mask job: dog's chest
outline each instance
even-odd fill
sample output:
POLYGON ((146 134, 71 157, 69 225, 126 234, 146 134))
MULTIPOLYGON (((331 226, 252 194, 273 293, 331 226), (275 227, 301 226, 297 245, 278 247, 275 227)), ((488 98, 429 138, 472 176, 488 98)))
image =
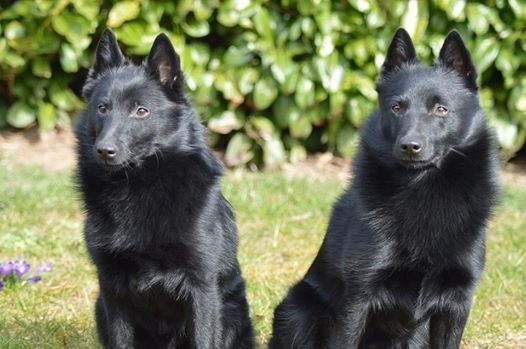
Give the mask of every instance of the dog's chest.
POLYGON ((192 288, 191 283, 192 276, 189 273, 183 266, 167 268, 155 263, 151 262, 146 265, 141 265, 127 271, 125 285, 126 290, 124 296, 129 302, 139 313, 143 313, 156 318, 172 319, 185 318, 185 315, 188 311, 192 288))
POLYGON ((438 310, 439 304, 447 304, 453 299, 460 299, 464 297, 466 291, 470 289, 475 281, 474 277, 468 269, 457 266, 445 266, 435 267, 428 265, 422 265, 421 268, 409 268, 399 267, 377 271, 375 285, 376 290, 373 303, 373 311, 381 322, 401 325, 401 328, 407 328, 438 310))
POLYGON ((129 251, 97 258, 97 265, 104 277, 105 287, 111 288, 116 295, 141 313, 155 315, 164 318, 177 318, 184 314, 196 285, 199 281, 199 274, 195 271, 203 266, 188 247, 171 245, 161 250, 154 250, 149 254, 140 254, 129 251))
POLYGON ((160 318, 168 320, 173 320, 185 318, 186 314, 189 310, 189 303, 187 299, 183 277, 174 277, 173 273, 159 274, 154 276, 136 273, 129 276, 129 292, 128 297, 129 301, 137 311, 139 313, 145 314, 149 317, 160 318))

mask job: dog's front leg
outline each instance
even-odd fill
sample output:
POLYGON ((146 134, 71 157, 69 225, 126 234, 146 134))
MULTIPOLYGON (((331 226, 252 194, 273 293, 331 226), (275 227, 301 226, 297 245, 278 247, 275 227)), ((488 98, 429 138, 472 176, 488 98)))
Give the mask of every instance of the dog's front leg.
POLYGON ((192 296, 192 318, 190 322, 190 333, 192 340, 194 349, 216 349, 221 348, 221 332, 220 309, 220 304, 218 290, 213 287, 208 287, 207 289, 195 291, 192 296))
POLYGON ((368 307, 365 303, 358 302, 349 305, 343 314, 336 320, 336 324, 332 332, 328 347, 330 349, 346 348, 347 349, 356 349, 359 347, 361 339, 366 328, 368 315, 368 307))
POLYGON ((133 332, 133 326, 125 307, 121 305, 121 300, 115 297, 113 297, 107 292, 102 294, 103 303, 106 319, 107 333, 108 337, 107 340, 108 342, 104 344, 105 349, 118 349, 133 348, 134 333, 133 332))
POLYGON ((449 309, 433 315, 430 320, 430 349, 454 349, 459 348, 464 328, 468 319, 469 311, 469 306, 458 305, 455 310, 449 309))

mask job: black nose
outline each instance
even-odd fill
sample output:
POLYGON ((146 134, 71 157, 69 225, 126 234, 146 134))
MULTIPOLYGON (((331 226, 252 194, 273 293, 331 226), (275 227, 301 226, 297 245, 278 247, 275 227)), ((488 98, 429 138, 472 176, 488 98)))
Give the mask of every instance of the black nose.
POLYGON ((102 160, 111 160, 115 158, 117 154, 117 149, 115 145, 113 144, 107 143, 97 144, 97 152, 102 160))
POLYGON ((415 141, 412 141, 408 142, 404 142, 400 144, 400 148, 402 152, 408 155, 415 155, 419 153, 422 149, 422 147, 420 143, 415 141))

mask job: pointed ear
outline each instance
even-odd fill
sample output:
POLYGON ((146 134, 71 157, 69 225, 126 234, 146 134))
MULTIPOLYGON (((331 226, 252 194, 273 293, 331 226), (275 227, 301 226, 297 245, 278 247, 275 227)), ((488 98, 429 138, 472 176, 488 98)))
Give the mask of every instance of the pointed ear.
POLYGON ((413 44, 409 35, 405 29, 399 28, 396 32, 388 49, 387 53, 386 58, 381 68, 381 75, 385 75, 395 70, 400 68, 403 64, 408 63, 418 62, 413 44))
POLYGON ((476 81, 477 73, 470 56, 469 52, 465 46, 461 37, 457 31, 453 30, 448 34, 440 51, 438 61, 442 65, 454 71, 465 79, 468 88, 475 90, 477 89, 476 81))
POLYGON ((83 90, 83 95, 87 100, 91 94, 91 90, 94 80, 101 74, 107 70, 124 64, 126 60, 120 49, 116 38, 113 32, 109 29, 105 29, 100 38, 96 51, 94 62, 89 71, 83 90))
POLYGON ((148 68, 160 82, 161 84, 175 89, 177 87, 183 88, 183 76, 180 64, 180 58, 175 51, 167 35, 163 33, 157 36, 154 42, 146 62, 148 68))

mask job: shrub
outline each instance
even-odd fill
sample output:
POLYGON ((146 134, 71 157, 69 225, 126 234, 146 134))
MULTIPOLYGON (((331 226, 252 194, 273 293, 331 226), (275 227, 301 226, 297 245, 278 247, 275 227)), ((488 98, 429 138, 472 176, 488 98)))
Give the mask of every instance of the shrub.
POLYGON ((0 126, 27 127, 36 123, 43 132, 66 123, 83 104, 75 93, 91 61, 98 36, 106 26, 114 29, 125 52, 140 57, 148 52, 155 36, 162 31, 169 35, 181 57, 190 95, 211 132, 211 143, 225 150, 225 159, 228 165, 261 164, 275 166, 286 160, 300 160, 310 151, 329 150, 347 156, 353 153, 358 128, 376 103, 374 80, 395 29, 402 25, 411 33, 420 57, 429 62, 436 57, 447 32, 455 27, 460 31, 471 51, 480 75, 482 103, 495 127, 504 157, 510 157, 524 145, 526 136, 526 55, 517 53, 525 51, 526 43, 522 30, 526 24, 526 4, 517 0, 489 0, 481 2, 446 0, 384 2, 377 0, 286 0, 274 1, 252 0, 203 1, 185 0, 174 2, 133 0, 100 2, 86 0, 19 1, 2 10, 0 16, 0 126))

